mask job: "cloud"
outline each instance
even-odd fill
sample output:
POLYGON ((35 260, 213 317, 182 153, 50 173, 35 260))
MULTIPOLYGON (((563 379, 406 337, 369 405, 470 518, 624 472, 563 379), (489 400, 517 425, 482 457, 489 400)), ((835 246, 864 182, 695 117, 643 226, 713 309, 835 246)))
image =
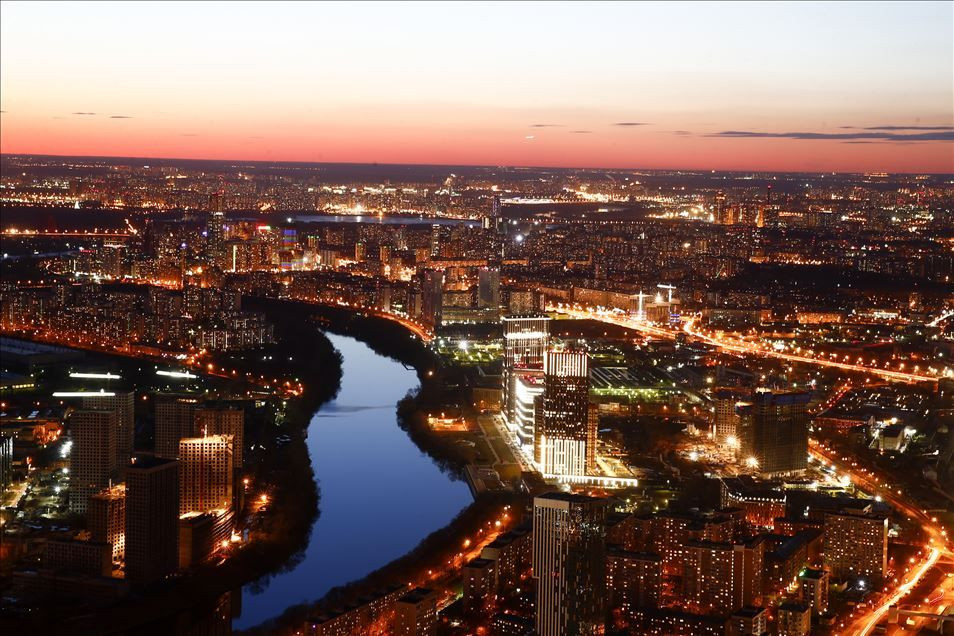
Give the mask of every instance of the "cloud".
POLYGON ((134 117, 122 115, 112 115, 111 117, 110 115, 110 119, 131 119, 134 117))
POLYGON ((75 112, 71 113, 72 115, 89 116, 93 116, 97 114, 93 112, 86 112, 78 111, 80 112, 75 112))
POLYGON ((539 124, 531 124, 530 127, 533 128, 542 128, 561 127, 565 127, 564 125, 560 124, 543 124, 537 123, 539 124))
POLYGON ((671 134, 684 136, 687 135, 691 135, 691 131, 681 130, 676 130, 671 132, 673 133, 671 134))
POLYGON ((593 132, 594 131, 588 130, 571 130, 570 133, 575 134, 589 134, 593 132))
POLYGON ((906 131, 910 130, 923 131, 947 131, 954 130, 954 126, 900 126, 891 125, 887 126, 858 127, 854 126, 841 126, 840 129, 851 129, 871 131, 906 131))
POLYGON ((650 123, 644 122, 617 122, 612 124, 613 126, 622 127, 629 127, 642 126, 651 125, 650 123))
POLYGON ((908 134, 901 134, 890 132, 876 132, 872 131, 841 133, 787 132, 779 133, 747 131, 727 131, 706 135, 708 137, 737 138, 776 138, 806 140, 875 140, 895 142, 926 141, 954 141, 954 130, 948 131, 925 132, 908 134))

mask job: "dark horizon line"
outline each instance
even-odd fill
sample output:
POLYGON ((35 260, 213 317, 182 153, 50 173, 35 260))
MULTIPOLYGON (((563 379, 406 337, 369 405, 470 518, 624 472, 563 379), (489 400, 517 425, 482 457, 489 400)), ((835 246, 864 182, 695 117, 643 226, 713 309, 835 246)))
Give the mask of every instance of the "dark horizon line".
MULTIPOLYGON (((32 153, 15 153, 5 152, 0 154, 0 158, 15 157, 30 157, 67 159, 134 160, 181 162, 201 162, 216 163, 237 162, 278 165, 283 164, 301 165, 384 166, 442 168, 477 168, 500 169, 541 170, 562 170, 648 172, 722 173, 802 174, 811 175, 866 175, 872 172, 846 171, 814 171, 749 169, 675 168, 636 168, 579 166, 579 167, 505 164, 429 163, 318 161, 245 159, 197 158, 169 157, 157 156, 79 155, 32 153)), ((905 175, 954 176, 954 172, 939 172, 911 171, 909 172, 883 172, 889 175, 905 175)))

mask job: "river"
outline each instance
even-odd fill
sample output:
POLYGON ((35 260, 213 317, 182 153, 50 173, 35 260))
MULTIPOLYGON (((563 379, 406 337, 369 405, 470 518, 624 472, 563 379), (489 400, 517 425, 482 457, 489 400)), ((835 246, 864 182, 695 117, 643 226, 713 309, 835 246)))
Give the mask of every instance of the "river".
POLYGON ((243 587, 241 615, 233 621, 236 629, 246 629, 281 614, 289 606, 318 600, 332 588, 360 578, 412 550, 426 535, 447 525, 473 499, 465 482, 452 480, 416 447, 396 422, 396 403, 418 384, 416 373, 391 359, 376 354, 365 344, 351 337, 326 334, 343 356, 341 387, 337 398, 321 407, 309 423, 307 443, 314 472, 320 489, 319 516, 314 526, 302 561, 291 571, 276 575, 260 590, 253 591, 254 584, 243 587))

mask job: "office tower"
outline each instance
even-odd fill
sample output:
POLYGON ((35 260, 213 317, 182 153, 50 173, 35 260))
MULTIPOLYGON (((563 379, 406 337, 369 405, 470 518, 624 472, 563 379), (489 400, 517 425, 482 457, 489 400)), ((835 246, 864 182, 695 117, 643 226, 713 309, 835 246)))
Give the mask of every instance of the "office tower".
POLYGON ((391 258, 391 245, 379 245, 379 260, 382 265, 389 265, 391 258))
POLYGON ((611 609, 620 609, 624 616, 631 616, 634 608, 658 607, 662 588, 662 568, 661 557, 655 554, 631 552, 610 544, 607 548, 606 559, 606 581, 607 595, 611 609))
POLYGON ((12 483, 13 477, 13 435, 0 434, 0 491, 12 483))
POLYGON ((134 452, 134 439, 135 427, 134 422, 135 394, 134 390, 126 392, 115 392, 111 394, 90 394, 82 398, 82 408, 87 409, 115 411, 117 418, 116 441, 116 451, 115 462, 121 473, 134 452))
POLYGON ((364 261, 366 257, 366 245, 362 242, 355 242, 354 260, 359 263, 364 261))
POLYGON ((498 311, 500 306, 500 270, 494 267, 482 267, 478 273, 478 308, 498 311))
POLYGON ((435 328, 440 327, 442 320, 443 292, 444 272, 436 270, 428 270, 423 273, 422 280, 422 317, 425 322, 435 328))
POLYGON ((852 577, 872 577, 878 579, 882 578, 887 570, 888 520, 886 516, 880 514, 846 508, 839 512, 826 514, 824 520, 824 562, 834 579, 846 579, 852 577))
POLYGON ((438 594, 433 590, 422 588, 415 588, 397 600, 394 606, 395 616, 393 633, 397 636, 430 636, 436 633, 437 623, 437 604, 438 594))
MULTIPOLYGON (((223 250, 224 240, 224 214, 220 208, 211 210, 207 216, 206 225, 206 261, 211 264, 219 262, 223 250)), ((219 201, 221 204, 221 197, 219 201)))
POLYGON ((779 636, 808 636, 811 632, 811 610, 809 606, 804 604, 792 602, 785 602, 778 607, 778 623, 777 632, 779 636))
POLYGON ((125 568, 127 580, 135 584, 148 584, 175 571, 178 560, 177 548, 179 509, 178 461, 148 456, 134 457, 126 472, 125 568))
POLYGON ((538 636, 556 636, 566 634, 602 634, 605 617, 605 530, 606 508, 604 500, 576 494, 557 492, 534 497, 532 574, 536 582, 536 626, 538 636))
POLYGON ((107 543, 112 546, 112 561, 120 561, 124 558, 125 546, 126 484, 116 484, 91 496, 88 501, 87 524, 92 540, 98 542, 107 543))
POLYGON ((243 465, 244 421, 244 412, 241 408, 226 407, 200 406, 194 410, 195 422, 194 434, 202 436, 211 435, 229 435, 233 438, 232 455, 233 469, 241 469, 243 465))
POLYGON ((808 413, 807 406, 810 396, 809 392, 797 392, 775 393, 765 390, 759 390, 754 393, 751 402, 737 404, 739 440, 742 456, 764 475, 771 476, 801 473, 807 466, 808 413))
POLYGON ((589 387, 588 354, 585 349, 561 346, 548 351, 544 360, 544 391, 540 401, 541 410, 537 412, 534 439, 534 457, 540 471, 546 475, 585 475, 587 464, 587 434, 589 418, 589 387))
POLYGON ((828 590, 830 578, 829 573, 824 570, 805 568, 800 572, 798 577, 800 585, 800 601, 805 604, 809 605, 816 614, 824 614, 828 608, 828 590))
POLYGON ((116 441, 117 417, 114 411, 82 409, 73 412, 70 418, 70 433, 72 441, 72 448, 70 452, 70 500, 69 505, 71 512, 86 514, 89 496, 108 486, 110 481, 116 474, 116 441))
POLYGON ((181 439, 179 446, 179 514, 217 510, 227 510, 231 508, 233 491, 232 437, 227 435, 214 435, 205 437, 181 439))
POLYGON ((185 394, 157 394, 155 401, 155 456, 171 459, 175 459, 178 454, 180 439, 195 436, 195 411, 201 401, 201 397, 197 395, 185 394))
POLYGON ((517 426, 518 377, 533 377, 540 380, 534 384, 539 385, 542 393, 542 381, 544 357, 549 345, 549 331, 550 317, 528 315, 526 316, 506 316, 502 318, 504 342, 503 385, 504 392, 503 399, 504 405, 503 414, 510 428, 521 435, 521 441, 526 445, 533 445, 533 430, 532 417, 525 428, 517 426))
POLYGON ((761 573, 764 554, 764 543, 758 539, 746 544, 738 544, 693 540, 687 542, 684 547, 683 582, 684 599, 698 612, 706 614, 725 614, 753 604, 760 594, 761 573))

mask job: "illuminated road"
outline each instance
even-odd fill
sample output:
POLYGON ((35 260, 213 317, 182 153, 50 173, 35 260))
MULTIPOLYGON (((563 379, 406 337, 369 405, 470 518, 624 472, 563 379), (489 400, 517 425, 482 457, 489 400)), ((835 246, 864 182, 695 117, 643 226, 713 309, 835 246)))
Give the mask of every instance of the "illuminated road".
POLYGON ((17 238, 76 237, 81 237, 85 238, 96 237, 129 238, 134 235, 132 233, 119 230, 112 231, 104 230, 93 230, 89 231, 71 230, 63 230, 41 231, 26 229, 19 230, 10 228, 3 231, 3 236, 17 238))
MULTIPOLYGON (((768 357, 794 362, 840 369, 847 371, 865 373, 893 380, 910 383, 925 382, 938 382, 937 377, 865 366, 782 352, 760 347, 753 343, 733 342, 713 337, 694 329, 694 321, 689 321, 684 326, 683 330, 686 334, 703 341, 719 349, 738 353, 768 357)), ((562 306, 550 306, 549 310, 581 319, 588 319, 620 326, 649 334, 672 339, 677 335, 677 331, 654 326, 625 315, 604 311, 581 310, 562 306)))
MULTIPOLYGON (((838 471, 849 474, 854 484, 870 494, 879 496, 895 509, 919 525, 929 539, 925 547, 929 549, 928 553, 918 566, 908 571, 895 589, 879 606, 856 618, 849 624, 844 633, 854 636, 867 636, 888 614, 892 606, 896 605, 913 589, 919 584, 924 577, 938 562, 943 557, 947 560, 954 555, 949 546, 946 532, 931 518, 923 511, 913 505, 902 497, 902 490, 895 490, 882 483, 878 477, 846 467, 833 453, 814 440, 810 440, 810 451, 813 456, 832 464, 838 471)), ((945 589, 947 581, 942 579, 938 587, 941 597, 947 596, 945 589)))

